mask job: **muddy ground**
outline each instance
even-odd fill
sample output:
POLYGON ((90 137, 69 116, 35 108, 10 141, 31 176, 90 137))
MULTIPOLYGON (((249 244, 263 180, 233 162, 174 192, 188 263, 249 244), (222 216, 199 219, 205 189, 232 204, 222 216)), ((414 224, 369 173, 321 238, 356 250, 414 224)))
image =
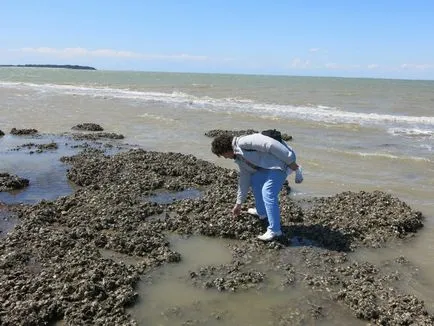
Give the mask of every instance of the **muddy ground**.
MULTIPOLYGON (((3 206, 2 210, 12 214, 19 222, 12 231, 0 239, 0 325, 49 325, 61 320, 64 325, 136 325, 126 309, 138 300, 135 288, 139 279, 163 264, 180 262, 181 255, 171 249, 166 233, 171 232, 237 239, 232 248, 233 260, 228 264, 203 267, 186 275, 186 282, 215 291, 238 292, 260 287, 271 273, 280 275, 282 287, 289 288, 300 285, 345 307, 356 317, 373 325, 434 325, 434 316, 428 312, 423 302, 414 296, 400 291, 398 285, 401 275, 392 268, 385 269, 367 262, 352 260, 347 253, 363 247, 382 247, 391 242, 409 241, 423 225, 423 215, 400 200, 383 192, 344 192, 325 198, 313 198, 295 201, 283 191, 280 198, 282 213, 283 237, 273 242, 261 243, 255 237, 265 231, 267 224, 245 213, 236 219, 230 214, 236 198, 237 174, 235 170, 219 167, 190 155, 154 152, 138 149, 127 149, 108 156, 103 147, 90 145, 75 156, 62 158, 70 167, 67 173, 68 179, 77 185, 79 189, 70 195, 32 205, 3 206), (139 263, 130 265, 101 256, 101 248, 135 257, 139 263), (195 197, 164 202, 152 200, 154 195, 173 192, 173 197, 184 191, 193 191, 195 197), (266 268, 258 271, 258 262, 266 268)), ((293 319, 293 307, 280 307, 273 325, 303 324, 323 318, 328 314, 327 307, 306 304, 297 319, 293 319)), ((406 257, 397 257, 390 266, 407 264, 406 257)), ((250 196, 245 207, 253 207, 253 200, 250 196)))

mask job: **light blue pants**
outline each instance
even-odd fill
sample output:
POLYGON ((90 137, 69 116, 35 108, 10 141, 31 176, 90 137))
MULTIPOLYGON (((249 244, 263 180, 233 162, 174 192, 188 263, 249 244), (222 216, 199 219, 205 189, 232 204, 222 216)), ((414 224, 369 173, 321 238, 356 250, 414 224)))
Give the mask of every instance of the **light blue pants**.
POLYGON ((251 175, 251 185, 254 196, 257 213, 261 216, 267 216, 269 224, 268 229, 274 232, 281 231, 280 220, 280 211, 278 195, 281 190, 287 175, 286 172, 276 169, 261 169, 251 175))

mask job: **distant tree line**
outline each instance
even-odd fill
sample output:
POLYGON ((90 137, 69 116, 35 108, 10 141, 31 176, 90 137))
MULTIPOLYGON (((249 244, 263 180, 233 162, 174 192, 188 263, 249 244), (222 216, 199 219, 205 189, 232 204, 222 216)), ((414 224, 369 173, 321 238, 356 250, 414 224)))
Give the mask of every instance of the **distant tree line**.
POLYGON ((26 64, 22 65, 0 65, 0 67, 30 67, 35 68, 33 67, 40 68, 59 68, 70 69, 89 70, 96 70, 96 68, 88 66, 72 65, 64 65, 46 64, 26 64))

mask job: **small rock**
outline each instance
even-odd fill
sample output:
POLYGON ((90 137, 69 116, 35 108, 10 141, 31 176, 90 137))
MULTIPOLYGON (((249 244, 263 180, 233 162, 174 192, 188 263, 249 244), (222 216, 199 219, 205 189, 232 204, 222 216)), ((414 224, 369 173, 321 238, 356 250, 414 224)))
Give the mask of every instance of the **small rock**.
POLYGON ((20 129, 12 128, 10 132, 10 134, 15 135, 32 135, 37 133, 39 132, 35 129, 20 129))
POLYGON ((76 130, 91 131, 101 131, 105 130, 99 125, 94 123, 83 123, 72 127, 72 130, 76 130))

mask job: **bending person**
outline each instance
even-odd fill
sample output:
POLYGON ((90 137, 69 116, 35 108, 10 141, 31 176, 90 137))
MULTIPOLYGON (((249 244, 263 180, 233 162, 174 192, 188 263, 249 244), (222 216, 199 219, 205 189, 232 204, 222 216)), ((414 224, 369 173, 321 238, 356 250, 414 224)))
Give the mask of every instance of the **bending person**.
POLYGON ((227 159, 233 159, 238 166, 240 171, 236 203, 232 210, 233 216, 238 216, 241 212, 242 203, 245 202, 250 186, 254 195, 256 208, 250 208, 247 213, 257 215, 262 219, 268 218, 269 225, 266 232, 262 235, 257 236, 260 240, 268 241, 281 235, 280 211, 278 195, 282 187, 285 180, 289 174, 295 171, 295 182, 300 184, 303 180, 302 168, 296 162, 296 155, 292 148, 284 142, 280 142, 272 138, 259 133, 249 135, 237 137, 226 134, 219 135, 212 142, 212 152, 218 156, 222 156, 227 159))

